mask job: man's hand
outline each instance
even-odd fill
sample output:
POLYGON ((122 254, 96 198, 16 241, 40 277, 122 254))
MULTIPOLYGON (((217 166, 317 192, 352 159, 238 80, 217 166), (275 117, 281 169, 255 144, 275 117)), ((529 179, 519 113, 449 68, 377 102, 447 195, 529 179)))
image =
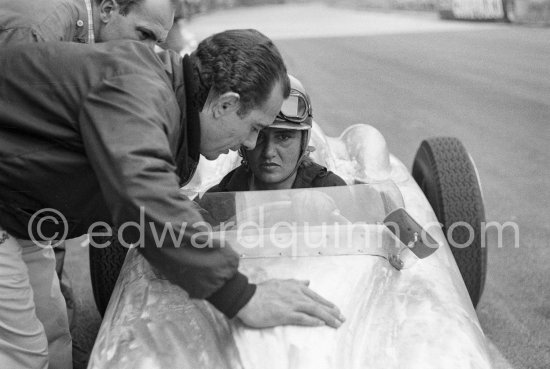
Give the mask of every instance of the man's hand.
POLYGON ((272 279, 258 284, 256 292, 250 301, 241 309, 237 315, 245 325, 256 328, 261 328, 285 325, 320 326, 327 325, 334 328, 339 328, 345 319, 336 306, 308 288, 309 281, 287 280, 272 279))

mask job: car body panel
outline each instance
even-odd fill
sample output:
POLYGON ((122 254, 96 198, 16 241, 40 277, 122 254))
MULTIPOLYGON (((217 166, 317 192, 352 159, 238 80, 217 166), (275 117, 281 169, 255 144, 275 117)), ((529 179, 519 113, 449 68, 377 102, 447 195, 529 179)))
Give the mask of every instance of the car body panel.
MULTIPOLYGON (((243 257, 239 269, 255 283, 271 278, 291 278, 309 281, 312 289, 337 305, 346 317, 346 321, 341 328, 288 326, 254 330, 243 326, 237 319, 229 320, 204 300, 189 299, 185 291, 167 281, 135 250, 130 250, 108 307, 89 362, 89 368, 301 368, 383 368, 434 369, 491 368, 484 335, 451 252, 431 207, 403 164, 389 153, 382 135, 373 127, 362 125, 352 126, 338 138, 326 137, 316 124, 311 138, 316 149, 315 159, 340 175, 349 183, 391 181, 399 189, 406 211, 435 238, 441 246, 436 252, 409 268, 398 271, 385 258, 374 255, 316 255, 297 257, 243 257)), ((238 157, 229 155, 219 167, 213 162, 201 164, 210 167, 188 184, 187 193, 192 195, 196 189, 203 191, 220 178, 228 160, 238 164, 238 157)))

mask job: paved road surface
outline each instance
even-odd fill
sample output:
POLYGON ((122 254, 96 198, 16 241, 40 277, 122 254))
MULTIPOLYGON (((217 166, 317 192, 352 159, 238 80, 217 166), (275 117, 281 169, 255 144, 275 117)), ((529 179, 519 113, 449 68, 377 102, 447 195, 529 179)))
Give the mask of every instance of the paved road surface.
MULTIPOLYGON (((197 18, 188 26, 200 38, 222 29, 255 27, 274 39, 286 58, 289 70, 302 80, 312 95, 315 118, 330 135, 337 135, 351 124, 366 123, 376 126, 386 137, 391 151, 409 165, 422 139, 431 136, 449 135, 459 137, 467 147, 477 163, 483 185, 487 218, 501 223, 512 221, 519 225, 519 246, 514 248, 514 232, 508 227, 500 248, 496 246, 496 237, 492 232, 485 291, 477 310, 481 324, 490 341, 490 349, 496 368, 550 368, 550 271, 549 228, 550 150, 550 30, 493 23, 439 21, 433 14, 358 12, 315 5, 294 5, 224 11, 197 18)), ((86 329, 77 330, 77 343, 86 348, 99 320, 89 308, 78 323, 86 329)), ((85 306, 92 302, 88 289, 81 283, 81 304, 85 306)), ((86 277, 78 267, 80 281, 86 277)))

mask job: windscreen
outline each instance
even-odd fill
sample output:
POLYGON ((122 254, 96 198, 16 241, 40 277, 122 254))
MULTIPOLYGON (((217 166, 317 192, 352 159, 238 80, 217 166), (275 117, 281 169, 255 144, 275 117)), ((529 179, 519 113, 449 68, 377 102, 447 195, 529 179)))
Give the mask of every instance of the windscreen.
POLYGON ((392 181, 375 184, 361 184, 349 186, 325 187, 317 188, 282 190, 214 193, 205 193, 196 201, 204 211, 203 215, 206 221, 215 227, 229 229, 253 222, 261 228, 269 228, 281 222, 291 223, 300 225, 307 224, 311 225, 356 223, 358 222, 372 224, 382 222, 385 216, 395 209, 403 206, 403 200, 397 187, 392 181))
POLYGON ((384 218, 392 211, 403 206, 403 200, 397 187, 392 181, 383 183, 303 189, 215 193, 206 193, 196 201, 202 209, 204 218, 212 227, 216 238, 227 239, 233 248, 245 257, 264 257, 326 255, 357 253, 372 253, 374 248, 378 248, 393 240, 390 232, 381 232, 386 228, 383 224, 384 218))

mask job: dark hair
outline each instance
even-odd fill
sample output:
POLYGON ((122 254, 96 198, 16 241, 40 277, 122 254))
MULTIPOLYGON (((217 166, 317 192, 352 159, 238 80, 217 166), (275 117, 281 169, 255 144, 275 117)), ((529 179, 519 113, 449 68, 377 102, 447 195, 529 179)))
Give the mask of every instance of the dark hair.
POLYGON ((261 33, 252 29, 228 30, 209 37, 199 43, 197 50, 192 53, 191 58, 195 67, 195 80, 198 87, 198 91, 195 101, 199 110, 203 108, 211 88, 218 95, 231 91, 239 93, 241 106, 238 112, 239 116, 244 116, 251 110, 262 106, 268 99, 273 88, 277 82, 281 82, 283 97, 288 97, 290 90, 290 84, 284 62, 278 50, 271 40, 261 33))
MULTIPOLYGON (((125 16, 136 6, 143 2, 145 0, 116 0, 116 2, 119 6, 119 13, 124 16, 125 16)), ((181 0, 170 0, 175 10, 181 0)), ((96 5, 100 6, 103 0, 95 0, 96 5)))

